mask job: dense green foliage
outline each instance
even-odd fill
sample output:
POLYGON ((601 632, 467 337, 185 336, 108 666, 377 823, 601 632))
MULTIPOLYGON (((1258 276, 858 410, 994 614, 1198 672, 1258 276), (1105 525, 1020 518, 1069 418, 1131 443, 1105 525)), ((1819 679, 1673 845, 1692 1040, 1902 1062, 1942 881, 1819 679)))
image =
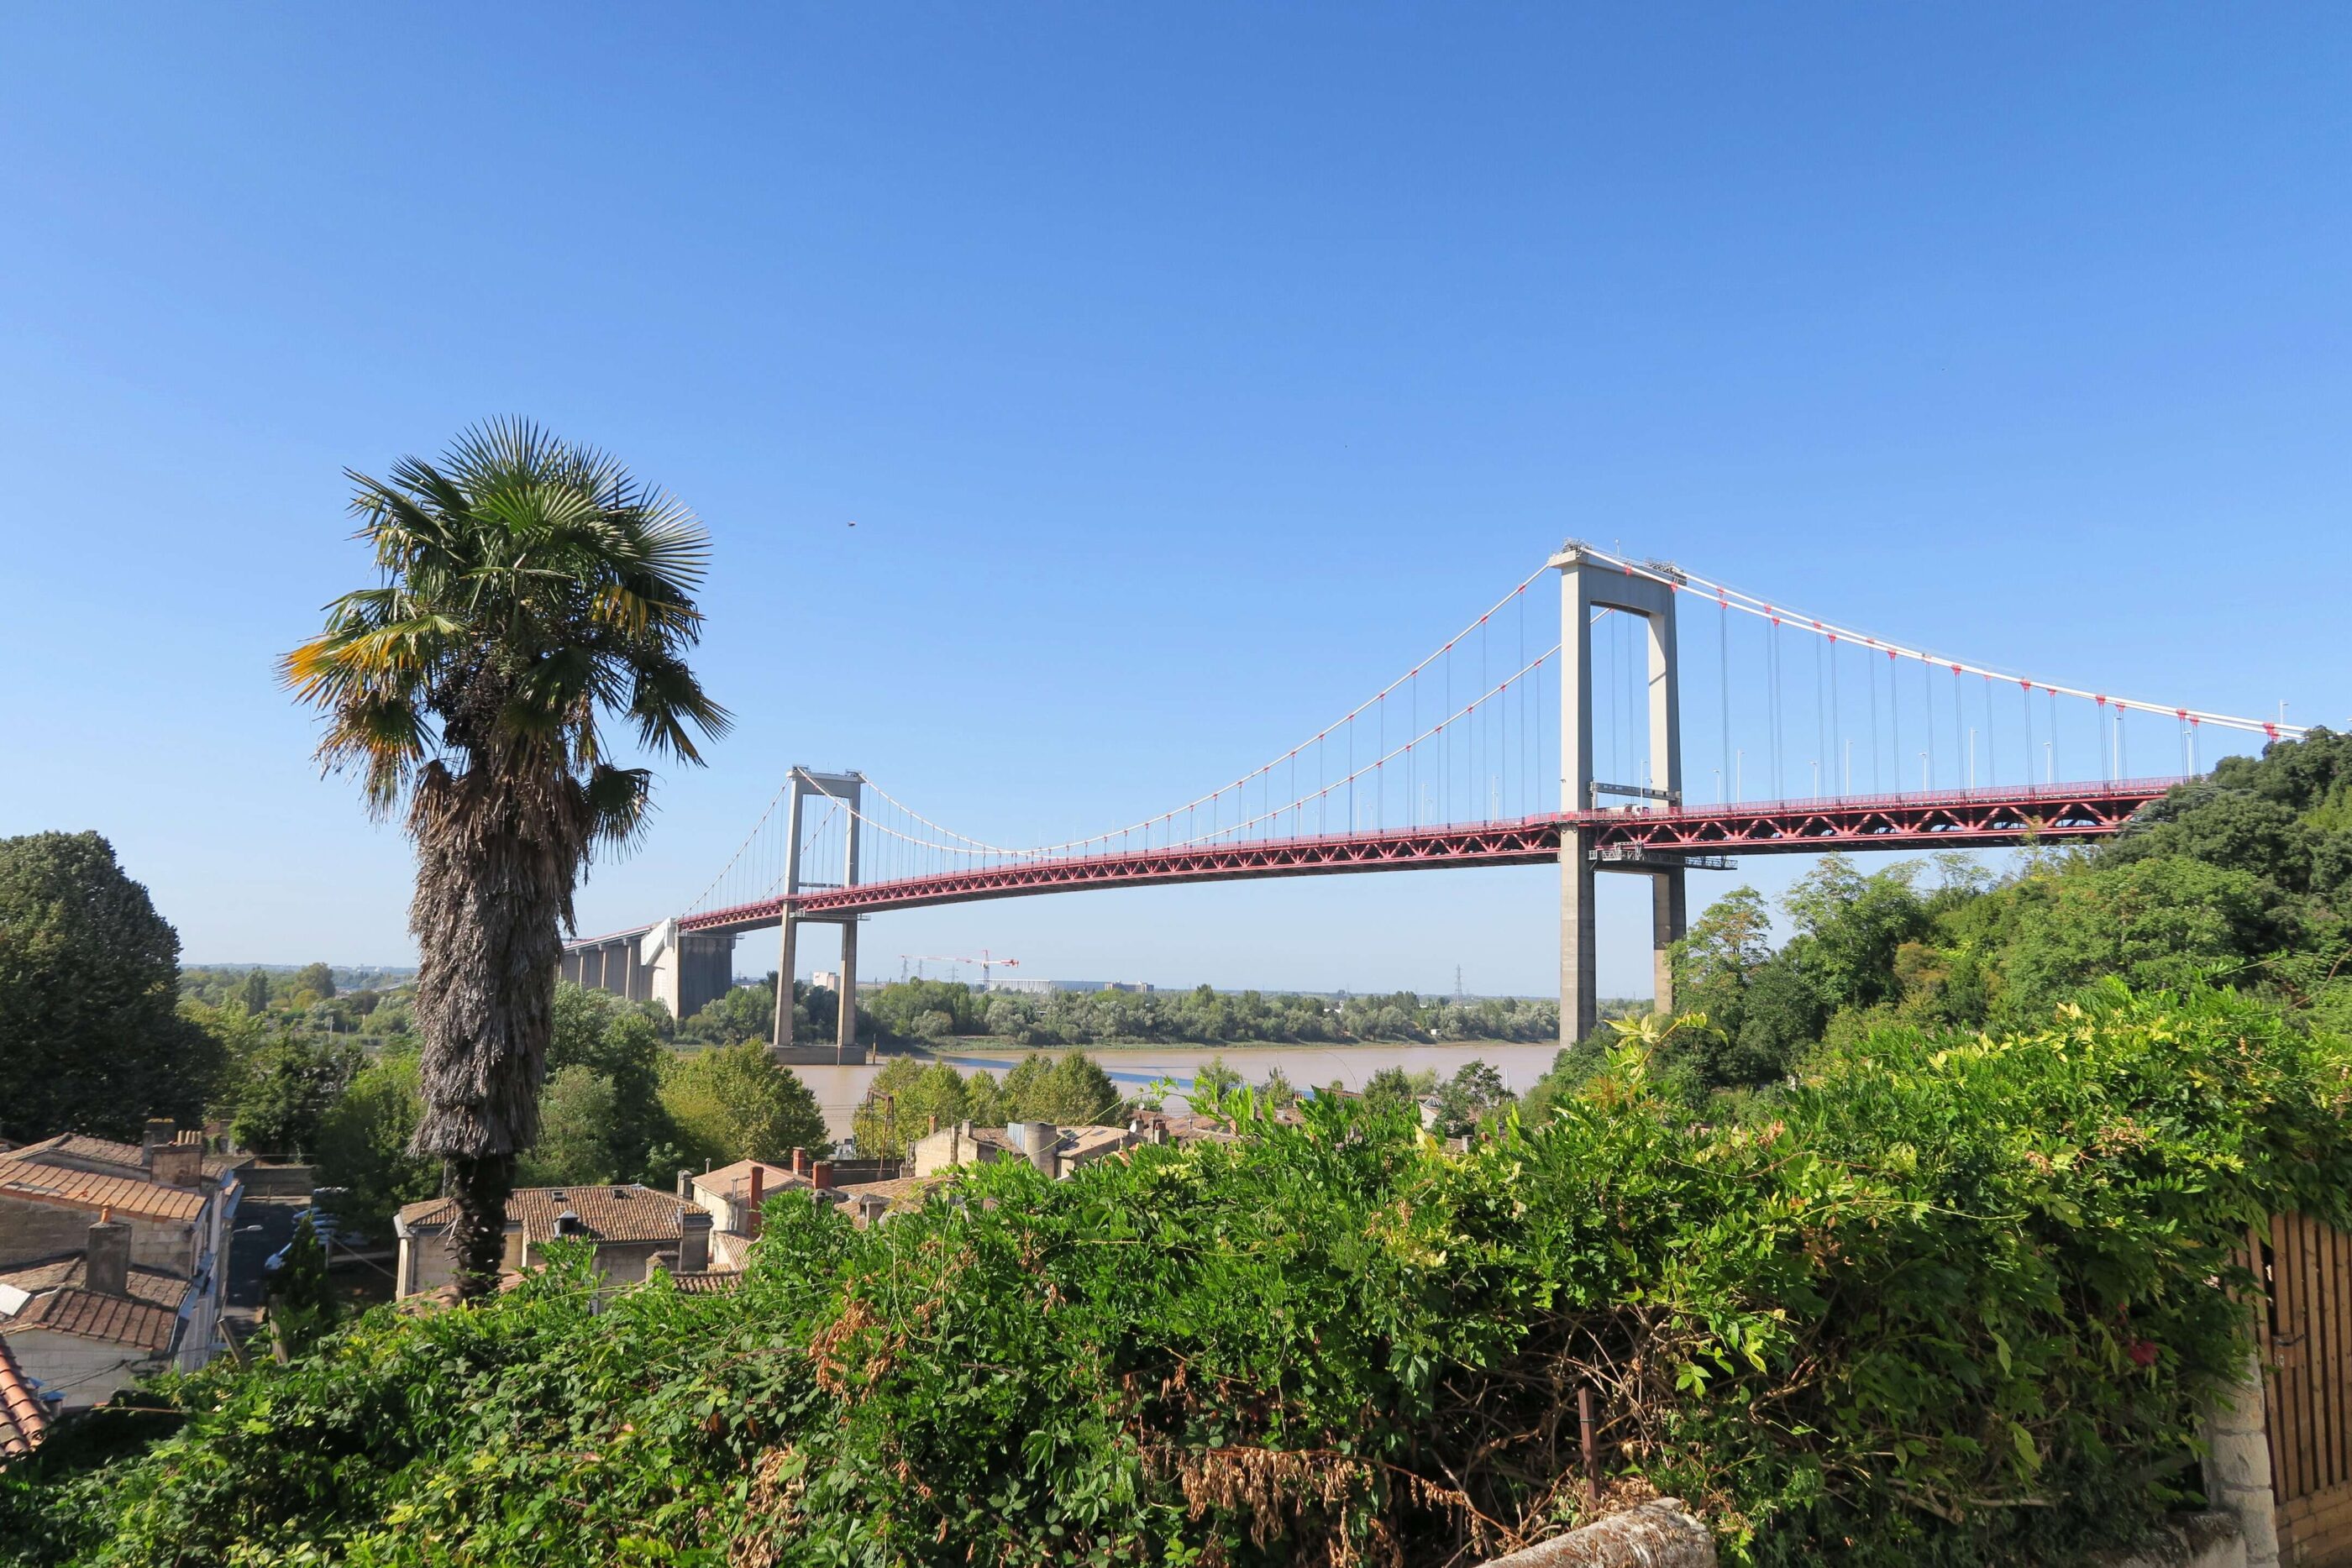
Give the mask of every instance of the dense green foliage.
POLYGON ((667 1061, 661 1087, 662 1103, 677 1132, 679 1154, 667 1173, 673 1177, 680 1166, 723 1164, 745 1157, 780 1161, 797 1146, 818 1152, 829 1145, 824 1119, 814 1095, 793 1071, 775 1063, 762 1041, 748 1040, 733 1047, 717 1047, 667 1061))
POLYGON ((2116 988, 2033 1030, 1989 1039, 1892 1024, 1816 1057, 1760 1124, 1695 1119, 1653 1074, 1672 1037, 1643 1028, 1550 1121, 1445 1154, 1401 1106, 1313 1102, 1297 1125, 1251 1119, 1241 1143, 1144 1148, 1050 1186, 1017 1161, 981 1167, 919 1213, 867 1231, 782 1195, 740 1295, 682 1298, 657 1285, 593 1301, 583 1270, 562 1267, 483 1307, 415 1319, 380 1311, 292 1367, 211 1371, 165 1388, 187 1424, 144 1457, 89 1471, 69 1448, 0 1473, 0 1531, 27 1563, 815 1563, 1448 1562, 1575 1519, 1574 1389, 1596 1388, 1610 1474, 1690 1498, 1712 1518, 1733 1561, 1889 1564, 2054 1562, 2131 1535, 2195 1477, 2188 1447, 2198 1402, 2245 1354, 2227 1252, 2250 1218, 2283 1207, 2339 1217, 2352 1180, 2347 1050, 2227 992, 2133 1000, 2116 988))
POLYGON ((95 833, 47 832, 0 840, 0 1137, 23 1142, 67 1129, 135 1140, 151 1114, 197 1122, 221 1063, 221 1049, 210 1035, 176 1014, 178 936, 155 910, 144 887, 123 873, 108 841, 95 833))
MULTIPOLYGON (((1933 887, 1919 862, 1899 862, 1867 875, 1844 855, 1823 856, 1784 901, 1793 935, 1775 949, 1765 901, 1745 887, 1718 901, 1695 925, 1675 955, 1676 1005, 1707 1019, 1677 1040, 1668 1069, 1690 1092, 1758 1087, 1783 1079, 1818 1042, 1849 1040, 1888 1020, 1975 1030, 2026 1028, 2087 986, 2111 977, 2141 990, 2210 981, 2247 991, 2340 1031, 2352 1019, 2352 737, 2315 729, 2305 741, 2272 746, 2262 758, 2226 758, 2208 780, 2177 789, 2121 835, 2091 851, 2030 853, 2016 872, 1997 881, 1967 855, 1943 855, 1933 887)), ((1539 1104, 1598 1070, 1599 1049, 1566 1053, 1539 1104)))
MULTIPOLYGON (((547 1078, 539 1093, 540 1137, 518 1166, 524 1185, 639 1182, 667 1188, 680 1170, 752 1156, 777 1160, 795 1145, 821 1150, 826 1142, 823 1113, 796 1075, 772 1062, 756 1042, 681 1055, 664 1041, 659 1008, 565 983, 555 990, 547 1078)), ((419 1061, 415 1047, 396 1042, 348 1076, 346 1084, 316 1112, 315 1150, 323 1182, 349 1189, 338 1206, 356 1225, 382 1231, 399 1205, 434 1196, 439 1186, 438 1165, 408 1153, 423 1111, 419 1061)), ((275 1037, 269 1051, 347 1049, 323 1038, 275 1037)))
POLYGON ((326 1251, 307 1212, 299 1217, 283 1265, 268 1284, 268 1315, 274 1345, 278 1352, 289 1356, 307 1354, 335 1326, 341 1315, 340 1301, 329 1280, 326 1251))
POLYGON ((861 1156, 902 1158, 916 1141, 933 1129, 968 1121, 978 1126, 1002 1126, 1013 1122, 1039 1121, 1065 1124, 1104 1124, 1125 1121, 1130 1109, 1106 1071, 1081 1052, 1053 1058, 1033 1052, 1001 1077, 982 1068, 966 1076, 946 1062, 926 1064, 907 1057, 892 1061, 874 1079, 853 1118, 852 1142, 861 1156))
POLYGON ((179 974, 179 993, 198 1017, 211 1016, 203 1009, 223 1009, 236 1004, 249 1016, 269 1018, 273 1023, 357 1038, 374 1048, 413 1037, 413 988, 408 972, 370 967, 339 969, 320 962, 297 967, 184 967, 179 974))
MULTIPOLYGON (((1023 1047, 1088 1046, 1114 1042, 1186 1044, 1502 1041, 1546 1041, 1558 1038, 1557 1004, 1548 998, 1425 998, 1407 991, 1382 997, 1330 998, 1304 993, 1221 992, 1206 986, 1178 992, 1110 990, 1046 994, 982 993, 954 980, 909 979, 886 985, 860 998, 860 1037, 918 1046, 971 1036, 1003 1040, 1023 1047)), ((679 1038, 722 1043, 772 1037, 775 983, 772 974, 762 982, 735 987, 680 1025, 679 1038)), ((797 985, 794 1030, 801 1038, 831 1038, 838 1000, 830 990, 797 985)), ((1633 1004, 1612 1002, 1603 1012, 1622 1013, 1633 1004)))
POLYGON ((440 1186, 439 1163, 411 1152, 411 1140, 423 1111, 419 1057, 414 1048, 389 1051, 362 1070, 320 1120, 319 1162, 322 1181, 345 1189, 335 1207, 362 1231, 379 1236, 388 1233, 393 1214, 400 1206, 435 1197, 440 1186))

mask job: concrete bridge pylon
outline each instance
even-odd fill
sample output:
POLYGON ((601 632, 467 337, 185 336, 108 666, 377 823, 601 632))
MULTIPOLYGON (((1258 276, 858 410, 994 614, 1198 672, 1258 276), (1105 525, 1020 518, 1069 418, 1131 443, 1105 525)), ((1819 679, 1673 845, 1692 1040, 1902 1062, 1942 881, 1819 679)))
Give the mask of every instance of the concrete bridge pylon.
POLYGON ((803 915, 794 905, 805 887, 818 884, 803 880, 802 839, 805 802, 813 796, 837 803, 847 816, 840 883, 845 889, 859 884, 859 830, 864 779, 858 772, 824 773, 795 765, 789 776, 778 967, 779 980, 772 1050, 779 1058, 793 1052, 793 985, 800 925, 813 921, 838 925, 841 935, 840 991, 835 1025, 836 1061, 848 1063, 856 1053, 857 949, 859 914, 803 915))
POLYGON ((1596 557, 1590 547, 1572 539, 1547 563, 1560 572, 1562 593, 1560 767, 1560 1040, 1563 1047, 1580 1043, 1599 1029, 1596 873, 1601 870, 1647 875, 1653 885, 1652 947, 1657 1011, 1673 1010, 1671 947, 1685 935, 1687 920, 1686 870, 1682 857, 1669 852, 1605 853, 1587 814, 1611 805, 1678 811, 1683 804, 1675 608, 1681 574, 1654 563, 1642 574, 1596 557), (1637 780, 1595 778, 1591 638, 1594 621, 1608 612, 1639 617, 1646 629, 1647 751, 1644 776, 1637 780))

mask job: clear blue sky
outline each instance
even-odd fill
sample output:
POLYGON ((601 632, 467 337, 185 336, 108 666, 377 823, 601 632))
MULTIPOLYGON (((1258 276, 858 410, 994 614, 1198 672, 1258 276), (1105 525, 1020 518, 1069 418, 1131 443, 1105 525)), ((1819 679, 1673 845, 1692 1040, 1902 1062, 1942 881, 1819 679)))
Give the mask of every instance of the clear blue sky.
MULTIPOLYGON (((0 25, 1 832, 93 827, 109 836, 202 961, 404 960, 406 850, 307 762, 311 728, 274 687, 270 664, 361 572, 341 469, 381 470, 486 415, 519 411, 617 452, 697 507, 718 543, 705 668, 742 724, 705 772, 667 776, 652 842, 583 889, 584 926, 633 925, 692 897, 793 761, 859 768, 969 831, 1022 841, 1119 821, 1231 777, 1365 695, 1573 534, 1615 540, 1906 639, 2089 685, 2340 724, 2352 710, 2342 621, 2352 561, 2352 14, 2336 7, 1052 6, 16 7, 0 25)), ((1048 975, 1312 987, 1546 991, 1555 981, 1552 879, 1527 870, 1055 897, 884 918, 868 926, 866 968, 986 945, 1048 975)), ((1640 989, 1646 964, 1632 928, 1612 931, 1603 986, 1640 989)))

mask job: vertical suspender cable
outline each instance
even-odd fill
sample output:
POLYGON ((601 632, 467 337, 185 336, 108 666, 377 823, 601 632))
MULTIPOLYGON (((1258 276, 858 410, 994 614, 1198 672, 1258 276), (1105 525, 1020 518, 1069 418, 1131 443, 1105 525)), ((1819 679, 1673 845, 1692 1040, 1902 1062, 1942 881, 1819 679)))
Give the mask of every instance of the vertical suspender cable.
POLYGON ((1816 789, 1818 794, 1822 768, 1829 764, 1826 757, 1827 733, 1825 701, 1824 645, 1818 635, 1814 641, 1816 673, 1816 789))
POLYGON ((1999 781, 1997 741, 1995 737, 1997 728, 1990 675, 1987 674, 1984 677, 1984 694, 1986 711, 1987 784, 1998 787, 1999 781))
POLYGON ((1954 682, 1955 725, 1954 735, 1956 767, 1956 778, 1969 784, 1973 785, 1973 778, 1958 771, 1963 765, 1961 753, 1964 743, 1966 727, 1964 719, 1961 690, 1960 667, 1956 664, 1951 666, 1954 682))
MULTIPOLYGON (((1831 633, 1827 659, 1829 676, 1830 710, 1832 728, 1831 737, 1833 760, 1844 750, 1842 736, 1843 721, 1838 683, 1837 642, 1835 633, 1831 633)), ((1851 792, 1850 762, 1844 762, 1839 771, 1839 793, 1841 797, 1851 792)))
POLYGON ((1719 744, 1718 803, 1729 798, 1727 792, 1731 782, 1732 765, 1729 729, 1727 598, 1718 591, 1719 622, 1718 638, 1719 669, 1718 693, 1720 729, 1719 744))
POLYGON ((1889 698, 1888 702, 1892 750, 1890 776, 1895 792, 1901 793, 1903 787, 1903 747, 1900 732, 1898 668, 1896 652, 1890 648, 1887 652, 1889 677, 1889 698))
POLYGON ((1933 789, 1935 758, 1937 749, 1934 725, 1934 705, 1930 674, 1932 667, 1924 653, 1920 658, 1923 675, 1923 703, 1927 735, 1926 761, 1923 767, 1922 791, 1933 789))

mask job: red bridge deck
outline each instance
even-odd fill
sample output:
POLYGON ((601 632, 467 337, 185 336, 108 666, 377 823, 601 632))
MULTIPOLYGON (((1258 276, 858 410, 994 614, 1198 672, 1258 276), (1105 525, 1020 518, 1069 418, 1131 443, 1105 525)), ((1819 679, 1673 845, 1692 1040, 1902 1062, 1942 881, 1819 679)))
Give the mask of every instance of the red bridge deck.
MULTIPOLYGON (((2034 841, 2078 840, 2110 835, 2181 779, 2149 779, 2107 783, 2009 788, 1690 808, 1674 811, 1604 810, 1546 815, 1511 821, 1158 849, 1079 857, 1029 860, 805 893, 793 901, 798 915, 823 918, 1061 891, 1300 875, 1556 862, 1565 825, 1590 829, 1594 851, 1616 858, 1669 859, 1686 855, 2007 847, 2034 841)), ((774 925, 784 900, 773 898, 681 917, 683 929, 719 934, 774 925)))

